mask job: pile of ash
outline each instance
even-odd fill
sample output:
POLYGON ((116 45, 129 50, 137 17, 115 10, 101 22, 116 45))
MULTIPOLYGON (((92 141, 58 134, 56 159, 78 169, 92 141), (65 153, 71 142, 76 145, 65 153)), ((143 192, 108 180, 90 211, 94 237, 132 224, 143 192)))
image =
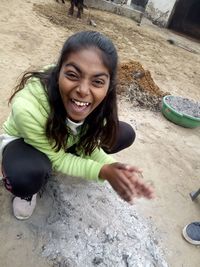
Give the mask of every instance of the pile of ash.
POLYGON ((124 63, 119 66, 118 73, 118 94, 126 96, 129 101, 135 106, 137 106, 148 109, 154 111, 161 111, 161 104, 163 96, 171 94, 167 92, 164 92, 157 86, 153 80, 149 71, 144 69, 140 63, 135 61, 129 61, 128 63, 124 63))
POLYGON ((166 103, 178 112, 179 112, 183 114, 188 115, 193 117, 198 118, 200 119, 200 103, 198 102, 196 102, 187 98, 180 97, 176 96, 167 96, 165 99, 166 103))
MULTIPOLYGON (((117 267, 128 266, 133 266, 137 267, 146 266, 151 266, 168 267, 162 245, 164 245, 161 237, 157 230, 153 225, 151 218, 145 218, 137 212, 136 204, 133 206, 129 205, 120 199, 113 191, 108 182, 101 185, 72 177, 53 177, 48 183, 45 194, 39 203, 52 208, 47 212, 46 210, 46 216, 40 225, 38 230, 40 234, 41 254, 51 263, 56 267, 61 266, 73 267, 88 266, 86 267, 103 266, 113 266, 117 267)), ((39 226, 36 213, 33 219, 37 221, 28 222, 33 230, 39 226)))

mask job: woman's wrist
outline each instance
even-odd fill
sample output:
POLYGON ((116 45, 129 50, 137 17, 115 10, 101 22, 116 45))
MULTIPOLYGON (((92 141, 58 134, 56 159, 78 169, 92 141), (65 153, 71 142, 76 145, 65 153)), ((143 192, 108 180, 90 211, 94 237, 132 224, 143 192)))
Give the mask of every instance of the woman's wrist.
POLYGON ((105 166, 104 164, 100 170, 99 174, 99 178, 103 180, 107 180, 107 174, 106 176, 108 165, 109 167, 109 164, 105 164, 105 166))

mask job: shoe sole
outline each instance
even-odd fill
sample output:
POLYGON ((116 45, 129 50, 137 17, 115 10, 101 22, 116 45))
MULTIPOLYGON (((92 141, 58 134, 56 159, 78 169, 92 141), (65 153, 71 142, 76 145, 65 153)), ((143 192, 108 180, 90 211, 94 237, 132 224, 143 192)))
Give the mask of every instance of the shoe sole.
MULTIPOLYGON (((35 203, 34 208, 31 213, 32 214, 26 215, 28 216, 24 216, 16 215, 13 208, 13 214, 16 219, 21 220, 25 220, 29 219, 32 215, 35 209, 36 205, 36 194, 32 196, 35 198, 35 203)), ((12 204, 15 198, 15 195, 12 200, 12 204)))
POLYGON ((200 241, 196 241, 190 238, 187 233, 186 229, 188 225, 186 225, 182 231, 182 234, 186 241, 187 241, 191 244, 196 245, 200 245, 200 241))
POLYGON ((16 216, 14 213, 14 217, 19 220, 26 220, 30 218, 31 216, 24 217, 16 216))

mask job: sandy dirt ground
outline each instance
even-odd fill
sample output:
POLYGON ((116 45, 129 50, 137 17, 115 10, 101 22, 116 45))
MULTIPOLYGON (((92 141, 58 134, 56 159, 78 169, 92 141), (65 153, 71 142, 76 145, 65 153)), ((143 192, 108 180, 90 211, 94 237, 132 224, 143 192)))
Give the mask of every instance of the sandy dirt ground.
MULTIPOLYGON (((154 80, 162 91, 200 101, 200 47, 198 42, 164 29, 160 29, 143 20, 140 26, 130 19, 105 12, 94 10, 85 11, 82 21, 78 21, 74 18, 64 18, 63 14, 67 13, 68 3, 64 6, 56 3, 52 0, 45 1, 37 0, 1 0, 0 7, 0 81, 0 118, 1 126, 9 112, 7 100, 18 76, 28 68, 35 68, 52 63, 56 60, 64 40, 75 31, 86 29, 98 30, 108 35, 117 46, 121 62, 132 60, 140 62, 144 68, 149 70, 154 80), (172 38, 177 42, 192 50, 192 52, 167 42, 168 38, 172 38), (97 24, 96 29, 86 23, 89 15, 97 24)), ((198 189, 200 185, 200 128, 188 129, 177 126, 166 120, 161 113, 133 107, 124 97, 119 97, 119 110, 120 118, 132 124, 136 128, 137 138, 132 147, 116 155, 119 160, 136 165, 143 169, 145 179, 154 184, 157 197, 152 201, 139 200, 132 208, 120 202, 113 192, 106 188, 108 195, 103 202, 106 206, 102 206, 102 216, 109 219, 109 208, 112 210, 117 208, 114 204, 123 205, 124 209, 138 213, 139 218, 150 221, 158 240, 159 246, 163 251, 165 259, 169 266, 176 267, 198 267, 200 260, 199 247, 195 247, 186 243, 181 236, 181 232, 184 225, 195 220, 200 220, 200 200, 198 199, 194 202, 190 201, 189 192, 198 189), (112 201, 108 198, 112 195, 112 201), (104 208, 108 213, 103 212, 104 208)), ((87 264, 76 265, 72 262, 52 261, 56 256, 49 257, 52 248, 57 247, 49 247, 49 254, 41 238, 42 233, 49 232, 53 233, 52 229, 46 227, 54 222, 45 220, 50 216, 48 210, 52 212, 52 203, 44 201, 45 197, 40 200, 33 218, 26 222, 16 221, 12 215, 11 202, 12 197, 0 186, 0 204, 1 208, 0 219, 0 266, 4 267, 47 266, 87 266, 87 264)), ((137 264, 129 263, 127 254, 124 258, 124 264, 112 264, 102 265, 101 259, 95 258, 92 264, 102 266, 159 266, 167 266, 160 263, 137 264)), ((94 186, 90 187, 93 202, 98 195, 99 189, 94 186)), ((53 235, 49 237, 49 243, 58 241, 53 235)), ((75 203, 80 203, 84 198, 84 194, 82 199, 75 203)), ((86 188, 79 187, 87 192, 86 188)), ((111 211, 110 216, 115 216, 111 211)), ((60 215, 59 211, 56 216, 60 215)))

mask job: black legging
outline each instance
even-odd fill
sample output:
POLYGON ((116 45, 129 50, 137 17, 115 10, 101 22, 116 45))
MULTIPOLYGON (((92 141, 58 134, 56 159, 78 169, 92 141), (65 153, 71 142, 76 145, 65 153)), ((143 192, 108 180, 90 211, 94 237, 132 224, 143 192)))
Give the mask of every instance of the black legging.
MULTIPOLYGON (((46 155, 32 146, 28 144, 26 144, 22 138, 13 141, 8 144, 5 148, 3 152, 2 165, 2 170, 4 177, 4 183, 6 188, 10 191, 16 196, 26 199, 31 199, 33 194, 39 192, 42 187, 45 183, 50 175, 52 170, 52 166, 50 161, 46 155)), ((103 148, 106 152, 110 154, 118 152, 130 146, 134 142, 135 138, 135 133, 132 127, 128 124, 120 121, 119 123, 118 138, 116 144, 111 151, 107 151, 103 148)))

